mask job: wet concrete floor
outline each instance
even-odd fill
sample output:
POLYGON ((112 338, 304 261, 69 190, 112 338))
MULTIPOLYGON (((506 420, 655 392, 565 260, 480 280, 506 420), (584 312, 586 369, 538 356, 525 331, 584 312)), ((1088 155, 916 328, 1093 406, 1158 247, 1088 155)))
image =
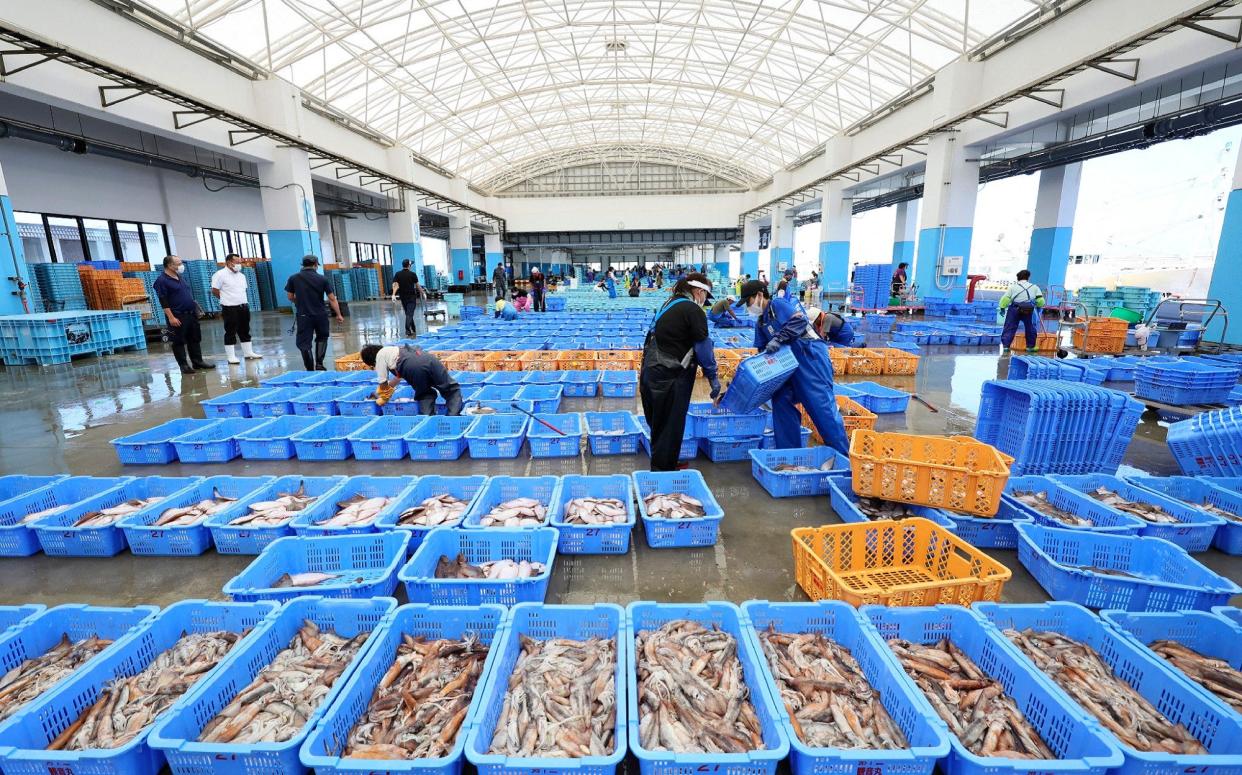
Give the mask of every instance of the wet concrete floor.
MULTIPOLYGON (((204 320, 204 351, 220 365, 215 370, 182 377, 167 346, 154 343, 149 351, 80 359, 64 366, 0 368, 0 474, 150 475, 401 474, 494 474, 517 475, 626 473, 647 468, 646 455, 532 460, 475 461, 465 457, 455 462, 279 462, 139 467, 120 465, 108 441, 178 417, 202 417, 199 401, 258 383, 259 379, 302 367, 286 314, 262 313, 252 323, 256 348, 265 359, 231 367, 223 365, 221 323, 204 320)), ((700 549, 650 550, 637 528, 627 556, 558 556, 547 601, 562 603, 771 599, 805 600, 794 579, 790 532, 792 528, 840 522, 825 497, 772 499, 752 477, 749 462, 714 464, 701 455, 692 465, 701 471, 726 512, 718 545, 700 549)), ((42 556, 0 559, 0 603, 168 604, 187 598, 223 599, 221 586, 254 558, 208 553, 197 557, 138 557, 126 552, 111 558, 57 558, 42 556)), ((905 415, 881 415, 877 429, 932 434, 970 434, 983 382, 1004 375, 1008 363, 995 348, 926 347, 917 377, 875 377, 884 384, 918 394, 939 410, 936 414, 912 400, 905 415)), ((330 358, 357 351, 363 343, 398 339, 401 325, 393 306, 384 302, 355 303, 345 324, 333 326, 330 358)), ((1167 423, 1146 415, 1128 451, 1123 470, 1169 475, 1179 472, 1165 444, 1167 423)), ((1018 562, 1015 551, 987 550, 1014 572, 1003 598, 1013 602, 1041 602, 1048 596, 1018 562)), ((636 399, 565 399, 561 411, 635 410, 636 399)), ((1212 550, 1195 557, 1234 580, 1242 580, 1242 561, 1212 550)))

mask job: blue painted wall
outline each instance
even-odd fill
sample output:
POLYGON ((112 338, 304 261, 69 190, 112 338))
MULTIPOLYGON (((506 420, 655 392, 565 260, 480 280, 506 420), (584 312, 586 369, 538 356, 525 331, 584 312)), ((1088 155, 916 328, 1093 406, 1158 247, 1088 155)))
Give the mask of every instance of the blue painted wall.
POLYGON ((23 306, 21 298, 16 294, 18 289, 15 281, 8 279, 16 274, 22 283, 28 283, 30 271, 25 261, 22 242, 17 230, 10 197, 6 195, 0 195, 0 218, 5 236, 0 237, 0 277, 5 278, 1 285, 3 291, 0 295, 0 315, 14 315, 27 314, 28 310, 23 306))
POLYGON ((503 263, 503 252, 499 253, 485 253, 485 277, 487 282, 490 282, 495 267, 503 263))
POLYGON ((849 263, 850 243, 845 241, 820 242, 819 251, 819 261, 823 275, 821 285, 822 289, 841 289, 847 286, 849 275, 849 263))
POLYGON ((757 278, 759 266, 759 255, 758 251, 743 251, 741 254, 741 274, 748 275, 753 279, 757 278))
POLYGON ((892 265, 895 270, 900 263, 904 262, 908 264, 907 271, 908 276, 911 274, 910 269, 914 264, 916 242, 912 241, 897 241, 893 243, 892 258, 892 265))
POLYGON ((423 257, 420 243, 414 242, 392 243, 391 248, 393 264, 396 269, 400 269, 404 260, 408 259, 412 261, 412 270, 418 274, 421 280, 423 276, 423 257))
POLYGON ((1026 268, 1032 272, 1031 280, 1047 292, 1049 286, 1064 286, 1073 228, 1065 226, 1034 229, 1032 232, 1026 268))
POLYGON ((277 305, 282 308, 291 308, 291 303, 283 291, 287 279, 300 270, 303 257, 307 255, 316 255, 322 263, 322 248, 318 231, 296 230, 269 230, 268 234, 273 275, 276 287, 277 305))
MULTIPOLYGON (((1228 312, 1242 311, 1242 284, 1239 271, 1242 266, 1242 190, 1233 190, 1228 198, 1212 275, 1207 296, 1220 301, 1228 312)), ((1224 341, 1235 344, 1242 343, 1242 326, 1236 323, 1228 327, 1224 341)), ((1220 322, 1214 322, 1209 328, 1205 339, 1216 340, 1220 338, 1222 326, 1220 322)))
POLYGON ((935 227, 920 230, 917 248, 917 259, 913 278, 917 284, 920 297, 927 296, 945 296, 954 301, 964 301, 966 290, 972 232, 970 227, 935 227), (950 278, 954 286, 949 292, 936 287, 934 274, 938 256, 964 256, 962 275, 950 278), (943 245, 939 242, 943 231, 943 245))
POLYGON ((450 250, 450 268, 449 285, 455 285, 467 284, 473 281, 472 250, 468 248, 458 248, 450 250))

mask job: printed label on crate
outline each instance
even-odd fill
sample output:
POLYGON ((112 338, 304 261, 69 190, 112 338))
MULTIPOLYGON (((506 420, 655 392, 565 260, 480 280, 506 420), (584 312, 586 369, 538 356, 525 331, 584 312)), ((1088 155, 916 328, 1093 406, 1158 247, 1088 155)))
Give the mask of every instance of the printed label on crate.
POLYGON ((71 345, 83 344, 92 340, 90 328, 88 324, 80 323, 69 323, 65 327, 66 342, 71 345))

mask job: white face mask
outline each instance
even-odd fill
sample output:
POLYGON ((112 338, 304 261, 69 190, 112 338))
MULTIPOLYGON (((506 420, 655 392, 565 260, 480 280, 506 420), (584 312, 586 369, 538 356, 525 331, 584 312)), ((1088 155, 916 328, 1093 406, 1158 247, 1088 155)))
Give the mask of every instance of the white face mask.
POLYGON ((747 304, 747 311, 748 313, 757 317, 761 315, 764 309, 762 305, 757 303, 747 304))
POLYGON ((186 268, 184 264, 175 266, 175 270, 178 275, 184 274, 186 268))
POLYGON ((228 267, 233 273, 238 273, 240 270, 240 266, 236 265, 232 265, 228 267))

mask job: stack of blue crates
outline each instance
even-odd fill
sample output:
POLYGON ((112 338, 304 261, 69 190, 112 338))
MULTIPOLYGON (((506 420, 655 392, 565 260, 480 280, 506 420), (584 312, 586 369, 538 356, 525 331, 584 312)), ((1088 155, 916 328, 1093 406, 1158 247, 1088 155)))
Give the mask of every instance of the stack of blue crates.
POLYGON ((1167 442, 1182 471, 1188 475, 1242 476, 1242 405, 1225 409, 1199 413, 1188 419, 1170 425, 1167 434, 1167 442))
POLYGON ((213 313, 221 311, 219 301, 212 293, 210 285, 212 277, 219 267, 214 261, 206 260, 188 260, 184 262, 186 269, 184 278, 189 285, 193 298, 204 313, 213 313))
POLYGON ((39 313, 44 311, 43 294, 39 284, 37 275, 32 268, 28 266, 26 282, 26 301, 29 313, 39 313))
POLYGON ((154 289, 154 283, 161 273, 158 271, 145 271, 131 274, 142 279, 144 283, 144 288, 151 305, 152 314, 151 321, 152 325, 164 328, 167 323, 163 308, 154 289))
POLYGON ((273 310, 277 308, 277 291, 281 289, 277 287, 274 277, 271 262, 267 261, 256 262, 255 269, 261 308, 265 310, 273 310))
POLYGON ((262 310, 257 278, 257 273, 254 268, 242 266, 242 272, 246 279, 247 283, 247 300, 250 312, 258 312, 262 310))
POLYGON ((88 308, 76 263, 39 263, 31 265, 43 296, 46 301, 44 307, 46 311, 64 311, 87 310, 88 308))
POLYGON ((1096 367, 1094 360, 1063 360, 1040 356, 1017 356, 1012 358, 1007 377, 1012 380, 1019 379, 1061 380, 1094 384, 1100 384, 1108 379, 1109 373, 1108 366, 1096 367))
POLYGON ((352 278, 348 270, 328 270, 326 274, 332 285, 333 289, 338 301, 347 302, 353 301, 354 299, 352 278))
POLYGON ((1144 409, 1143 405, 1121 392, 1086 384, 1047 380, 992 380, 984 383, 980 408, 974 434, 976 439, 992 445, 1015 459, 1010 468, 1012 475, 1041 474, 1081 474, 1097 472, 1114 473, 1120 464, 1144 409))
POLYGON ((349 270, 352 280, 354 300, 371 300, 380 298, 379 278, 373 266, 359 266, 349 270))
MULTIPOLYGON (((853 274, 853 286, 862 290, 861 308, 868 309, 886 309, 889 305, 891 286, 892 268, 891 264, 867 264, 857 266, 853 274)), ((855 306, 859 303, 855 298, 855 306)))
POLYGON ((91 354, 97 355, 130 348, 147 349, 139 311, 72 311, 56 313, 38 313, 0 317, 0 356, 7 365, 21 365, 35 363, 42 365, 68 363, 73 356, 91 354))
POLYGON ((1135 396, 1174 405, 1225 404, 1238 381, 1240 369, 1227 363, 1184 359, 1172 361, 1143 360, 1137 366, 1135 373, 1135 396))

